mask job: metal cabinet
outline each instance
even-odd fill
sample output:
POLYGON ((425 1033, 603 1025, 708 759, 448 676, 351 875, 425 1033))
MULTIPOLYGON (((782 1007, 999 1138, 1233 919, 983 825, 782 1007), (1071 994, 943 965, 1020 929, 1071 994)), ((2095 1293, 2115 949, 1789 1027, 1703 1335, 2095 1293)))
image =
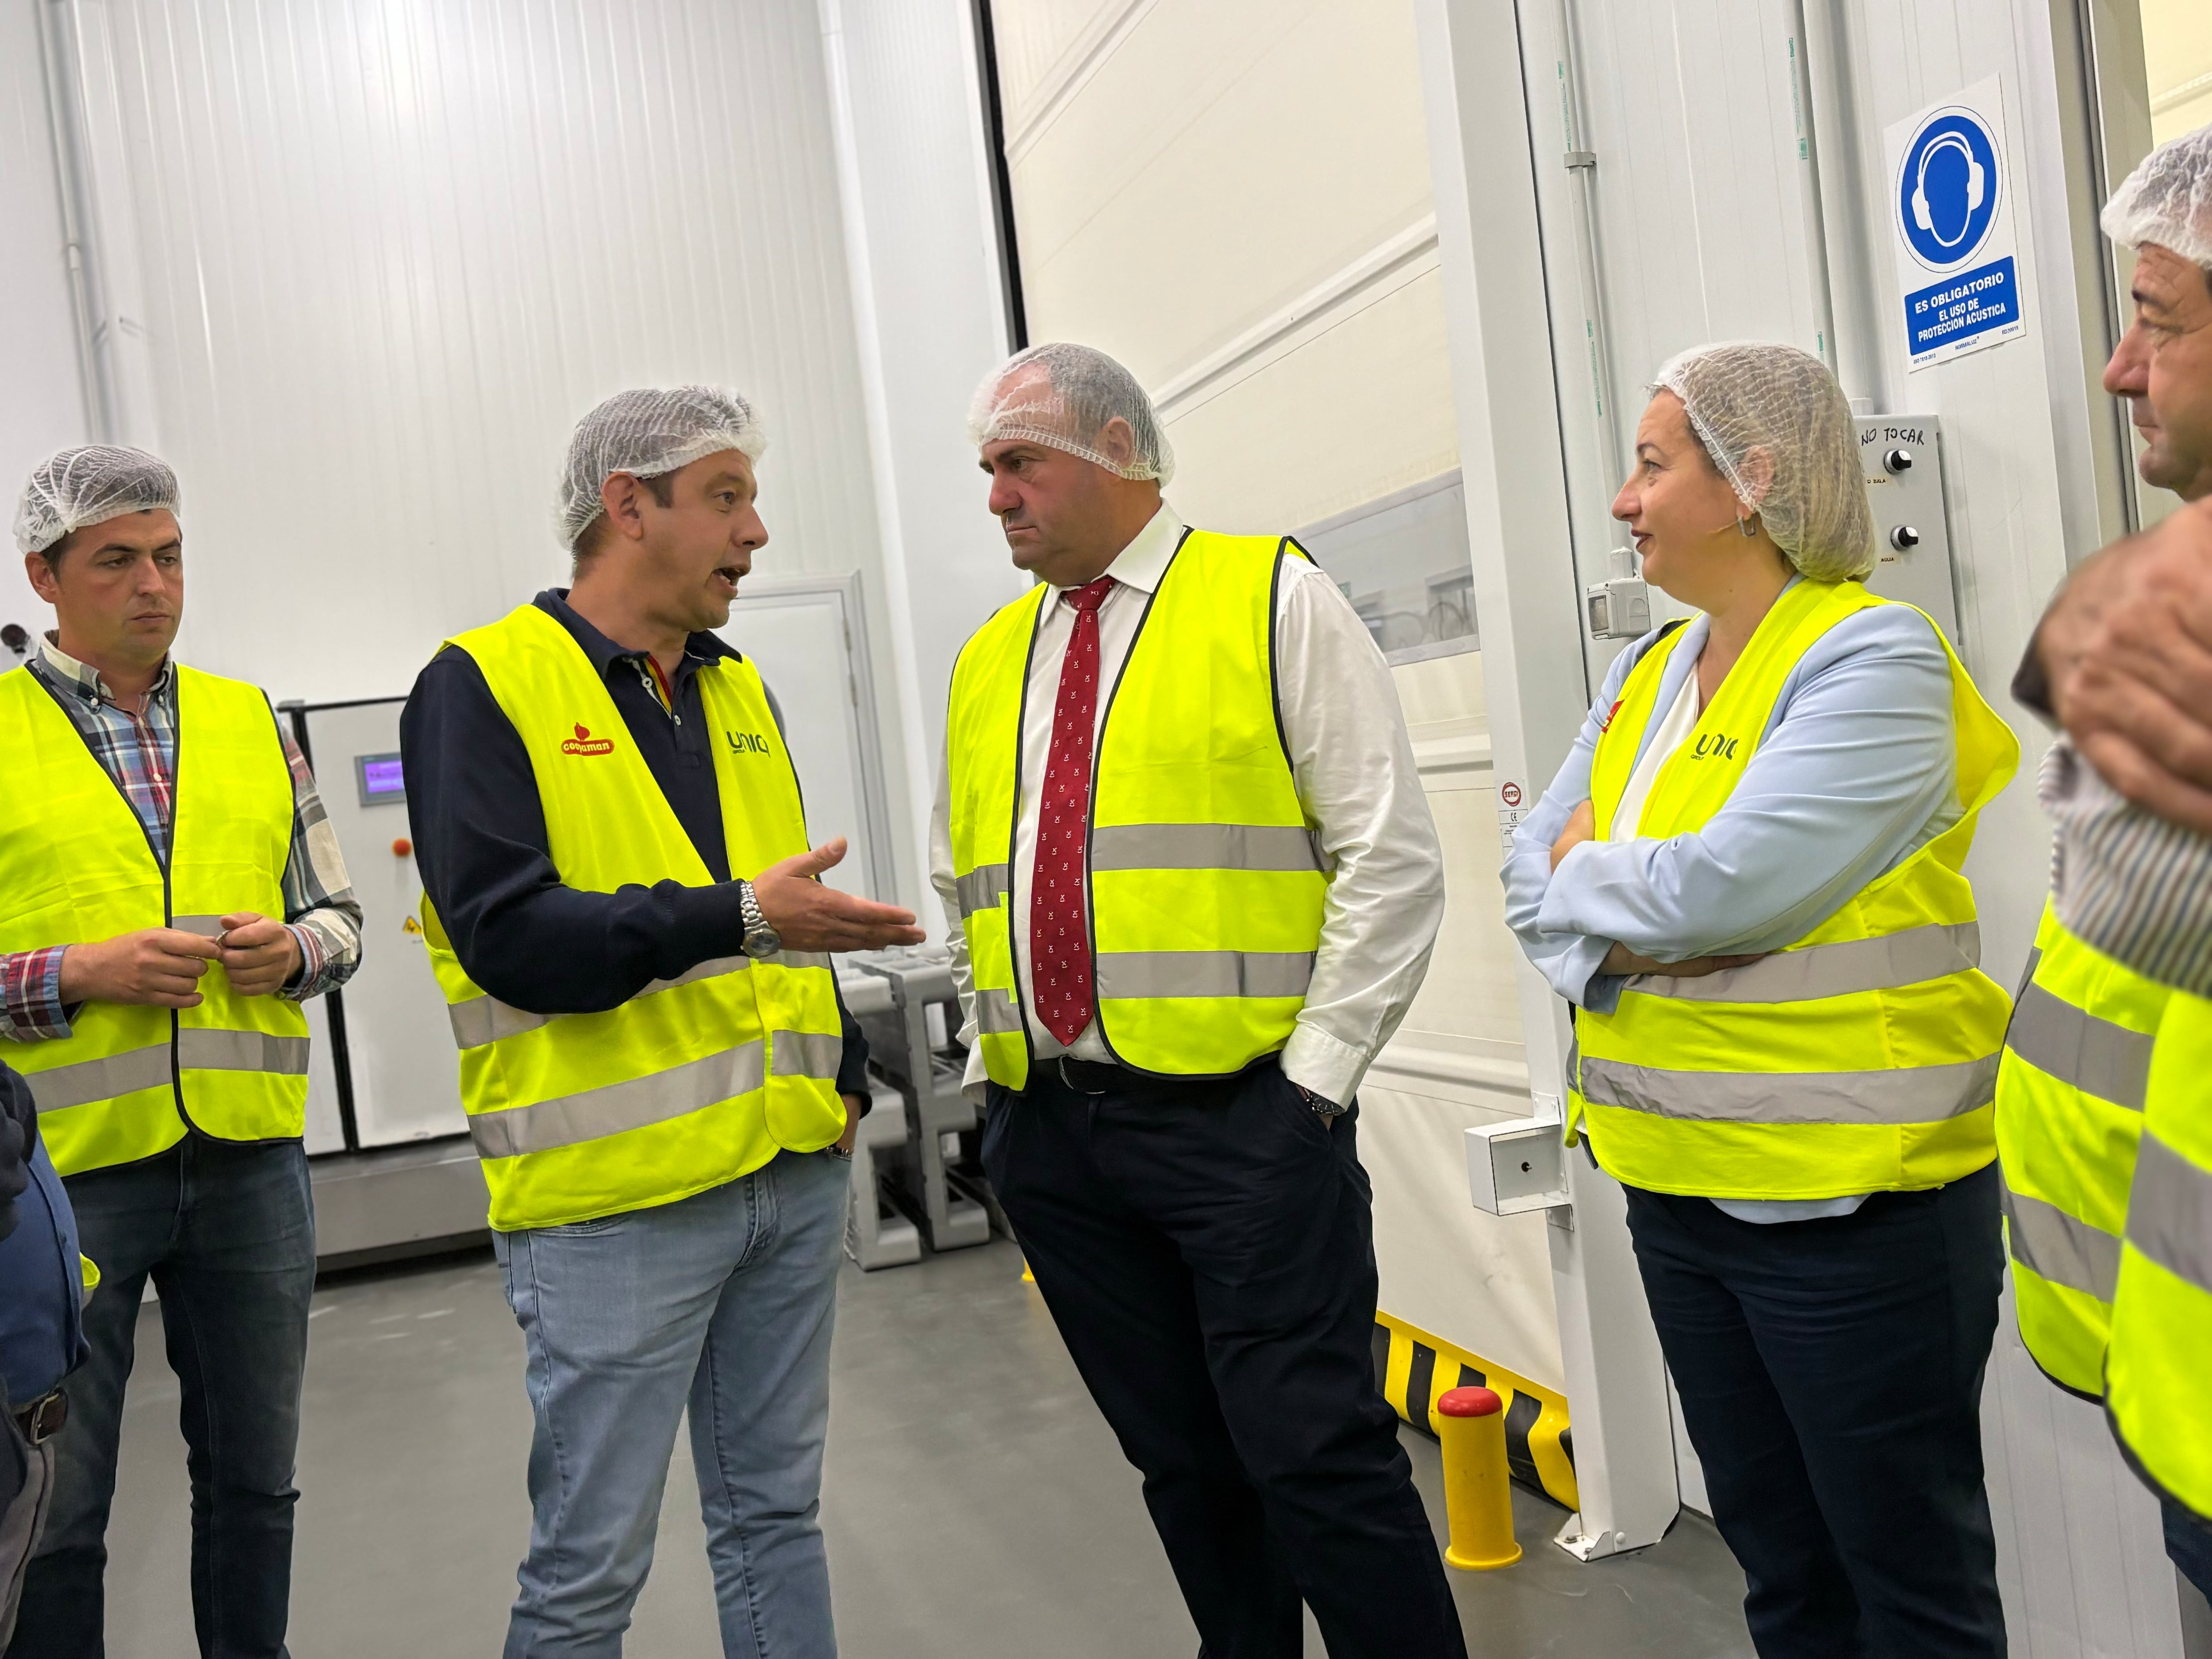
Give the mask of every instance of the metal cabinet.
POLYGON ((430 969, 417 915, 421 888, 412 854, 397 730, 404 697, 331 704, 285 704, 283 712, 316 773, 320 795, 363 915, 363 956, 360 969, 344 988, 307 1005, 311 1033, 307 1140, 314 1185, 318 1257, 325 1261, 374 1260, 483 1233, 489 1197, 459 1099, 457 1058, 442 997, 430 969))
POLYGON ((311 1074, 311 1093, 326 1087, 347 1150, 362 1150, 466 1134, 456 1059, 444 999, 432 972, 418 915, 422 885, 414 861, 399 751, 398 724, 404 697, 286 708, 298 739, 315 770, 325 808, 363 914, 364 953, 361 969, 343 988, 324 1000, 328 1036, 311 1074))

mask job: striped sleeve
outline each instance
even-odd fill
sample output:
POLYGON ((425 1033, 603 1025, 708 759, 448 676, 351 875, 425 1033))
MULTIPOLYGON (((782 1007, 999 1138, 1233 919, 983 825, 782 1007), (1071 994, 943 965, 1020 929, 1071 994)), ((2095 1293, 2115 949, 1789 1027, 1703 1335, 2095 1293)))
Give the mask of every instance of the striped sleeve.
POLYGON ((2212 840, 2136 807, 2115 793, 2063 737, 2045 758, 2038 795, 2057 830, 2053 854, 2053 893, 2060 921, 2085 942, 2147 977, 2200 996, 2212 995, 2212 840))
POLYGON ((334 830, 329 825, 311 769, 289 731, 279 731, 295 787, 295 810, 289 854, 282 880, 285 919, 301 948, 301 967, 279 994, 290 1000, 305 1001, 345 983, 360 963, 362 910, 351 888, 334 830))

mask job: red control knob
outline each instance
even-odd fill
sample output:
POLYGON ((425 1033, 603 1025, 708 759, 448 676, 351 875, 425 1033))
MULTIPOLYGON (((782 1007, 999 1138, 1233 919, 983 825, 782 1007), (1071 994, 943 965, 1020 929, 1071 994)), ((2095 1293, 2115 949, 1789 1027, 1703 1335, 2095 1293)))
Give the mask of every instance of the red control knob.
POLYGON ((404 837, 394 838, 392 843, 392 851, 394 856, 403 858, 410 855, 412 851, 411 841, 404 837))

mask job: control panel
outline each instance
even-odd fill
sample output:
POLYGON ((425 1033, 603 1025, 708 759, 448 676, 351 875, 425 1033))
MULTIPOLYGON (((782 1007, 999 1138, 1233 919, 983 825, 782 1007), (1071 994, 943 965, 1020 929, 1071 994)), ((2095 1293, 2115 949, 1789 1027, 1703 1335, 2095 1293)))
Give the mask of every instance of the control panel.
POLYGON ((1959 636, 1943 478, 1941 422, 1933 416, 1875 416, 1856 417, 1860 459, 1874 520, 1878 562, 1866 586, 1884 598, 1911 603, 1929 615, 1956 647, 1959 636))

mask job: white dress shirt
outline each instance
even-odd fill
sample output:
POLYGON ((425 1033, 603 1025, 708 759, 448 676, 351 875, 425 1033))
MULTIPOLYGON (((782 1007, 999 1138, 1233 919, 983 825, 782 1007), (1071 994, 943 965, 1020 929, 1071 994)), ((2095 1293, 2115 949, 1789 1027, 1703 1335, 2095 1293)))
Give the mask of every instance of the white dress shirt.
MULTIPOLYGON (((1280 1063, 1290 1080, 1332 1102, 1350 1103, 1373 1059, 1400 1024, 1425 975, 1444 902, 1441 851, 1388 665, 1347 599, 1318 567, 1291 560, 1277 589, 1274 630, 1281 715, 1296 787, 1326 863, 1334 863, 1312 980, 1280 1063)), ((1031 659, 1021 743, 1022 790, 1011 872, 1014 956, 1030 1042, 1036 1056, 1112 1060, 1094 1019, 1066 1049, 1040 1024, 1032 992, 1028 934, 1039 804, 1048 765, 1060 669, 1073 634, 1073 609, 1055 598, 1042 617, 1031 659)), ((1144 612, 1184 536, 1184 526, 1165 503, 1109 568, 1115 584, 1098 610, 1101 685, 1115 684, 1144 612)), ((985 1075, 954 878, 948 766, 942 769, 932 827, 932 879, 946 914, 953 970, 966 1018, 960 1037, 970 1048, 965 1085, 979 1094, 985 1075)), ((1100 697, 1095 717, 1103 728, 1109 699, 1100 697)))

